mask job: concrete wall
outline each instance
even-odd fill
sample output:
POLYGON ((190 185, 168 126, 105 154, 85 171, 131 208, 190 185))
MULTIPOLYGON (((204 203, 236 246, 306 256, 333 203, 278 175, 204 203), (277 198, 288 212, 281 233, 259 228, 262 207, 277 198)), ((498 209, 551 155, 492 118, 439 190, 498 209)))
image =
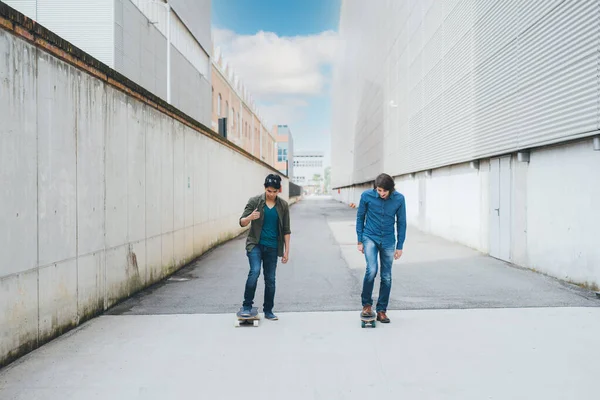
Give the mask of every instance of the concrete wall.
MULTIPOLYGON (((28 32, 17 35, 10 22, 0 16, 0 42, 0 168, 3 189, 0 193, 0 350, 0 365, 8 362, 111 306, 144 287, 163 278, 213 246, 240 233, 238 219, 249 197, 261 192, 264 178, 272 169, 229 144, 224 143, 161 103, 107 78, 106 74, 75 60, 63 49, 51 54, 40 38, 40 47, 35 47, 28 32)), ((285 178, 283 193, 288 193, 288 184, 285 178)))
MULTIPOLYGON (((600 285, 600 247, 597 242, 600 237, 600 213, 597 208, 600 203, 600 187, 597 175, 600 170, 600 152, 592 150, 592 140, 588 139, 567 144, 533 150, 530 154, 530 162, 518 162, 516 155, 512 156, 510 164, 510 216, 508 230, 510 251, 506 261, 542 272, 561 279, 595 288, 600 285)), ((468 163, 432 170, 429 176, 424 172, 396 177, 396 187, 406 198, 408 223, 424 231, 471 247, 485 253, 490 252, 491 217, 493 213, 490 196, 492 185, 490 177, 490 159, 480 160, 479 169, 471 168, 468 163)), ((332 191, 335 199, 347 203, 355 203, 358 207, 361 191, 372 187, 371 183, 332 191)))

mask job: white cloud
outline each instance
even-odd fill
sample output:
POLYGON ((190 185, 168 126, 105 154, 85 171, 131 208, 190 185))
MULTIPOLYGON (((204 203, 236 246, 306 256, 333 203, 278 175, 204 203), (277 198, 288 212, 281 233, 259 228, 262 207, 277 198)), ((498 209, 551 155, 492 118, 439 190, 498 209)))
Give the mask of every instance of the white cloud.
POLYGON ((304 109, 309 105, 300 101, 296 102, 290 101, 294 99, 283 99, 282 102, 269 103, 267 104, 263 103, 259 105, 260 113, 266 117, 268 122, 274 124, 288 124, 292 125, 303 120, 306 116, 306 112, 304 109))
POLYGON ((338 42, 338 34, 332 31, 326 31, 316 35, 288 37, 281 37, 273 33, 261 31, 254 35, 239 35, 229 30, 215 29, 213 32, 215 44, 221 48, 225 61, 234 69, 248 89, 256 99, 267 99, 274 96, 287 95, 318 95, 324 92, 328 80, 322 68, 333 63, 338 42))

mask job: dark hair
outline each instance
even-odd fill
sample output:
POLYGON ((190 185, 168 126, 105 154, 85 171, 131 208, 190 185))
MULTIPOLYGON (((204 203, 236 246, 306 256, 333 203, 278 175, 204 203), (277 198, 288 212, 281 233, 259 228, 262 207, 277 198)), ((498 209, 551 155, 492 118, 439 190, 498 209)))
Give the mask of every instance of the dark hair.
POLYGON ((280 189, 281 187, 281 177, 277 175, 273 174, 269 174, 265 179, 264 186, 266 188, 271 187, 276 189, 280 189))
POLYGON ((374 187, 375 189, 379 187, 387 191, 393 192, 395 189, 395 183, 392 177, 387 174, 383 173, 379 175, 378 175, 376 179, 375 178, 374 187))

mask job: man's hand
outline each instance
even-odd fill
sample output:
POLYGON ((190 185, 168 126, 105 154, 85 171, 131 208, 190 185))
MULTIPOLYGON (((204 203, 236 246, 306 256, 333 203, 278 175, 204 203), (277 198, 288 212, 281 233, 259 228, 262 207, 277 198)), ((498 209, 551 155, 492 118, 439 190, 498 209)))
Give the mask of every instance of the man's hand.
POLYGON ((259 219, 260 217, 260 212, 256 209, 247 217, 250 221, 259 219))
POLYGON ((358 251, 364 254, 364 247, 362 243, 358 243, 357 248, 358 246, 358 251))
POLYGON ((284 264, 288 262, 289 257, 289 253, 287 251, 285 252, 284 253, 284 254, 282 258, 282 263, 284 264))
POLYGON ((403 251, 401 250, 396 250, 394 255, 394 259, 397 260, 402 256, 403 251))

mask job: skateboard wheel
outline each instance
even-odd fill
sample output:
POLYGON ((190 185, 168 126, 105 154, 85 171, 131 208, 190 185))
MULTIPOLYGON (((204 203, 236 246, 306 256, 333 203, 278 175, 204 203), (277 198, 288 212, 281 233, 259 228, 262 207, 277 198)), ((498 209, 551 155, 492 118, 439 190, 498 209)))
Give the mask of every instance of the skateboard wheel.
POLYGON ((259 322, 260 321, 257 320, 253 321, 253 325, 254 327, 258 327, 259 326, 259 322))
POLYGON ((366 327, 366 325, 365 321, 362 321, 361 323, 361 327, 364 328, 366 327))
POLYGON ((234 324, 235 327, 240 327, 240 321, 236 321, 234 324))

